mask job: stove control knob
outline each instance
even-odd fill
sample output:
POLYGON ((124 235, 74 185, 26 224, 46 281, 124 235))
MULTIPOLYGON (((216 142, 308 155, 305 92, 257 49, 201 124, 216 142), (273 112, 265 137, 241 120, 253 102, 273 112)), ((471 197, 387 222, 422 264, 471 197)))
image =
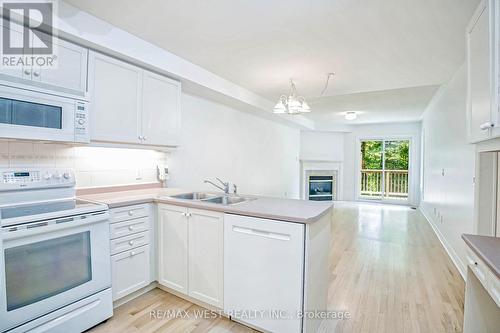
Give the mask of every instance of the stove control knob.
POLYGON ((47 180, 51 179, 52 175, 51 174, 47 172, 47 174, 46 172, 43 177, 46 181, 47 180))
POLYGON ((62 177, 63 176, 59 173, 57 173, 52 176, 56 179, 61 179, 62 177))
POLYGON ((70 173, 66 172, 63 174, 63 178, 67 180, 69 180, 71 177, 70 173))

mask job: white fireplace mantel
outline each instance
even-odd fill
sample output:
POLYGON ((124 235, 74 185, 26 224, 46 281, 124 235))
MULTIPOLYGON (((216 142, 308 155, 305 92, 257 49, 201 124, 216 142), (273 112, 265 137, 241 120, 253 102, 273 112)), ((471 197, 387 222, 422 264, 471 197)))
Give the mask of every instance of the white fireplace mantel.
POLYGON ((316 170, 321 171, 327 171, 329 170, 337 172, 337 190, 337 200, 343 200, 343 176, 342 171, 343 161, 310 160, 301 160, 301 189, 300 194, 302 199, 307 199, 307 190, 308 186, 307 181, 307 172, 316 170))

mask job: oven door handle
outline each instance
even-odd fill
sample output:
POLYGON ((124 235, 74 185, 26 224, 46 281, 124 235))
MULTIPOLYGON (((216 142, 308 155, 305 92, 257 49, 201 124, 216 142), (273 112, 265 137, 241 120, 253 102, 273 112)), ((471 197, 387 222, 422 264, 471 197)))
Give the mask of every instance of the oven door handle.
POLYGON ((40 221, 31 223, 26 225, 5 227, 2 228, 1 238, 5 241, 28 237, 35 235, 50 233, 73 228, 91 225, 98 223, 107 222, 109 219, 109 212, 105 211, 103 212, 71 217, 64 217, 47 221, 40 221))

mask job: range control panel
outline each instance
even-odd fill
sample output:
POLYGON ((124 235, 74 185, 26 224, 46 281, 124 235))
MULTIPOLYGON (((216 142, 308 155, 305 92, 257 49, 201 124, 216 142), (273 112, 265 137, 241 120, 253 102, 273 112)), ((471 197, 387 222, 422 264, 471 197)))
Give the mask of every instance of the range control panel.
POLYGON ((27 187, 31 188, 35 187, 68 186, 73 186, 75 181, 73 172, 71 170, 63 169, 15 169, 17 170, 9 169, 0 169, 0 173, 2 181, 0 184, 0 188, 6 189, 11 189, 27 187))

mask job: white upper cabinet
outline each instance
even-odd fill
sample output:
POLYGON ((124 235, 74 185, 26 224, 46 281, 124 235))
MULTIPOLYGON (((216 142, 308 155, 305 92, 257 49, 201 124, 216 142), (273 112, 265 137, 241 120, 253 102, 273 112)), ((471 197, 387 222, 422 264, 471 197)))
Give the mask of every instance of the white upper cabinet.
MULTIPOLYGON (((0 33, 0 39, 1 45, 4 45, 4 34, 9 34, 10 38, 11 45, 15 47, 22 47, 23 43, 23 39, 22 28, 21 26, 13 23, 10 24, 10 30, 6 26, 6 22, 2 19, 2 25, 3 23, 2 29, 5 29, 5 32, 0 33)), ((23 68, 19 68, 11 69, 2 68, 0 71, 0 78, 3 80, 15 79, 14 80, 23 78, 23 68)))
POLYGON ((180 128, 180 82, 153 73, 114 58, 106 56, 96 52, 90 52, 89 71, 89 85, 91 100, 91 140, 116 143, 137 144, 155 146, 177 146, 180 128))
MULTIPOLYGON (((31 46, 38 47, 48 44, 53 44, 54 52, 57 57, 55 61, 56 66, 53 68, 26 65, 21 68, 11 69, 2 69, 0 72, 0 77, 6 84, 44 91, 52 92, 82 99, 87 99, 87 66, 88 50, 80 46, 46 34, 40 34, 40 38, 36 35, 32 33, 31 40, 31 46)), ((4 25, 3 29, 10 35, 12 46, 19 47, 23 47, 23 27, 14 23, 10 23, 7 29, 5 21, 1 21, 4 25)), ((30 56, 33 54, 29 53, 23 55, 30 56)))
POLYGON ((497 39, 495 25, 496 27, 495 0, 483 0, 480 4, 472 18, 467 28, 466 34, 467 40, 467 71, 468 75, 467 90, 467 129, 470 142, 477 142, 488 139, 494 134, 493 126, 497 126, 498 114, 497 98, 498 93, 497 84, 497 48, 495 44, 497 39))
POLYGON ((57 69, 33 68, 32 79, 33 80, 56 87, 60 90, 69 94, 85 96, 87 88, 87 66, 88 50, 75 44, 56 38, 52 38, 47 35, 43 35, 42 39, 45 44, 52 44, 57 56, 57 69))
POLYGON ((140 144, 140 118, 141 90, 142 70, 137 67, 104 55, 91 51, 89 65, 89 85, 91 100, 91 111, 90 115, 91 123, 91 140, 111 142, 130 143, 140 144))
POLYGON ((178 144, 178 140, 180 128, 180 83, 165 77, 144 70, 143 76, 142 97, 142 132, 144 143, 151 145, 170 145, 174 146, 178 144))

